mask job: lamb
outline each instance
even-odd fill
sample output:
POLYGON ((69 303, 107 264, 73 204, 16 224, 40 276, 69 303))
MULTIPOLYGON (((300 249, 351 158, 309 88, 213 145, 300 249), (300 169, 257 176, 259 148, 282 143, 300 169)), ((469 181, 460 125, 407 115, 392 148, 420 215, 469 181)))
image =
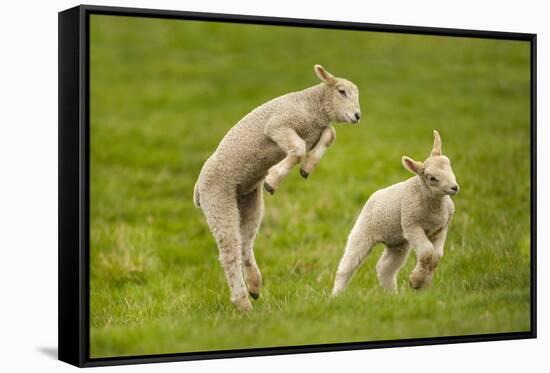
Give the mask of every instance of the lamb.
POLYGON ((382 287, 393 292, 397 292, 396 276, 406 261, 411 247, 416 249, 417 263, 409 279, 410 286, 415 289, 425 288, 431 283, 434 271, 442 256, 449 224, 454 214, 455 208, 451 197, 460 191, 448 157, 441 154, 441 139, 438 132, 434 130, 434 142, 431 154, 424 162, 416 161, 406 156, 402 157, 404 167, 416 175, 407 180, 377 191, 370 197, 361 212, 348 238, 346 248, 337 270, 332 295, 336 296, 344 290, 354 273, 377 243, 383 243, 386 247, 376 266, 377 276, 382 287))
POLYGON ((335 131, 330 123, 337 122, 358 123, 360 119, 359 92, 355 84, 347 80, 335 77, 318 64, 313 67, 321 83, 312 87, 278 97, 254 109, 229 130, 215 151, 205 162, 195 185, 193 199, 196 206, 201 208, 219 249, 221 263, 230 288, 231 300, 240 311, 249 312, 252 306, 247 294, 247 285, 250 296, 255 299, 259 297, 262 277, 254 256, 253 245, 263 214, 263 204, 262 185, 271 194, 275 193, 284 178, 296 164, 301 163, 300 173, 305 179, 311 174, 327 149, 335 139, 335 131))

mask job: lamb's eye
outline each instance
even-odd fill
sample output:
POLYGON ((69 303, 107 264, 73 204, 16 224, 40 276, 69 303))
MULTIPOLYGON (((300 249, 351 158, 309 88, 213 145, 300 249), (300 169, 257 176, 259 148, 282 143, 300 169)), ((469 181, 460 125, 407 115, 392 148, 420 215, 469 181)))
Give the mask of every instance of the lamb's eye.
POLYGON ((338 91, 340 94, 341 95, 344 97, 347 97, 346 91, 343 89, 339 89, 338 91))
POLYGON ((437 182, 438 180, 438 178, 432 175, 427 175, 428 179, 433 182, 437 182))

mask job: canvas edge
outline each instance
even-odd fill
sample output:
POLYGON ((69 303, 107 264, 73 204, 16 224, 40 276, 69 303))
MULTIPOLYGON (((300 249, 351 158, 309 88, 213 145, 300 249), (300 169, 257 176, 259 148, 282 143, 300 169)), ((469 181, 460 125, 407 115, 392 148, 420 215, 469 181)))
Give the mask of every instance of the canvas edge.
POLYGON ((83 353, 84 344, 82 339, 84 311, 82 279, 84 275, 82 269, 84 265, 82 255, 84 249, 82 245, 81 218, 82 209, 81 204, 82 169, 81 160, 83 151, 80 140, 83 125, 81 108, 82 98, 81 86, 82 81, 81 28, 81 7, 74 7, 58 14, 58 356, 59 360, 78 366, 83 366, 86 359, 83 353))

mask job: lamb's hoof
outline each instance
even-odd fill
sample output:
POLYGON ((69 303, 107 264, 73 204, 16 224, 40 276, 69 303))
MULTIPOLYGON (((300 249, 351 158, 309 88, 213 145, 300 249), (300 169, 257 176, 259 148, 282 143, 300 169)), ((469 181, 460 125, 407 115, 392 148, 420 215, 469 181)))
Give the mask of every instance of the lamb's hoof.
POLYGON ((272 195, 276 192, 275 191, 267 182, 264 182, 264 187, 266 191, 272 195))
POLYGON ((387 293, 390 294, 397 294, 398 292, 397 286, 392 284, 381 284, 382 289, 387 293))
POLYGON ((412 273, 410 277, 409 278, 409 284, 413 290, 422 290, 428 286, 431 281, 431 277, 428 275, 421 273, 412 273))
POLYGON ((248 312, 252 311, 252 306, 249 299, 245 295, 245 297, 235 300, 232 301, 233 303, 239 310, 240 311, 244 313, 248 313, 248 312))
POLYGON ((260 296, 260 294, 259 293, 249 292, 250 296, 255 300, 257 300, 260 296))
POLYGON ((305 171, 301 168, 300 169, 300 175, 305 179, 307 179, 309 175, 309 173, 305 171))

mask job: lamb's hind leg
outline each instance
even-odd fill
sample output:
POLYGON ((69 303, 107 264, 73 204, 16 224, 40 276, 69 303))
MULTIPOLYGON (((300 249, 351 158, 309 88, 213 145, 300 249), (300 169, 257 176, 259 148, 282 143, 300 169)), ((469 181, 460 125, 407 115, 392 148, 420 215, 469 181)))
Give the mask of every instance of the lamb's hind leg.
POLYGON ((408 244, 406 244, 399 246, 387 247, 384 251, 377 264, 376 268, 379 281, 382 287, 393 292, 397 292, 397 287, 396 278, 399 271, 405 263, 409 253, 410 252, 408 244))
POLYGON ((371 251, 376 243, 360 234, 358 232, 352 231, 348 239, 344 254, 340 261, 335 278, 334 286, 332 292, 333 297, 341 293, 346 287, 354 273, 371 251))
POLYGON ((318 164, 326 151, 330 145, 334 142, 336 135, 334 128, 332 126, 328 126, 328 127, 324 129, 318 141, 312 149, 307 154, 305 159, 302 163, 300 170, 301 177, 307 178, 318 164))
POLYGON ((255 300, 259 297, 262 280, 261 273, 256 263, 253 248, 253 244, 263 216, 263 201, 262 188, 258 187, 247 195, 239 197, 238 202, 240 217, 240 229, 242 241, 242 260, 245 277, 249 293, 255 300))
POLYGON ((241 311, 246 312, 252 309, 243 276, 241 261, 241 239, 238 207, 236 193, 220 188, 216 188, 216 190, 205 191, 201 190, 201 206, 209 226, 218 246, 220 261, 223 267, 230 290, 231 294, 231 300, 241 311))
POLYGON ((275 192, 284 178, 296 164, 300 163, 304 159, 306 151, 306 145, 303 139, 299 137, 297 133, 292 128, 284 127, 279 127, 268 132, 268 136, 286 153, 286 157, 281 161, 270 168, 266 177, 264 185, 265 189, 271 194, 275 192))

